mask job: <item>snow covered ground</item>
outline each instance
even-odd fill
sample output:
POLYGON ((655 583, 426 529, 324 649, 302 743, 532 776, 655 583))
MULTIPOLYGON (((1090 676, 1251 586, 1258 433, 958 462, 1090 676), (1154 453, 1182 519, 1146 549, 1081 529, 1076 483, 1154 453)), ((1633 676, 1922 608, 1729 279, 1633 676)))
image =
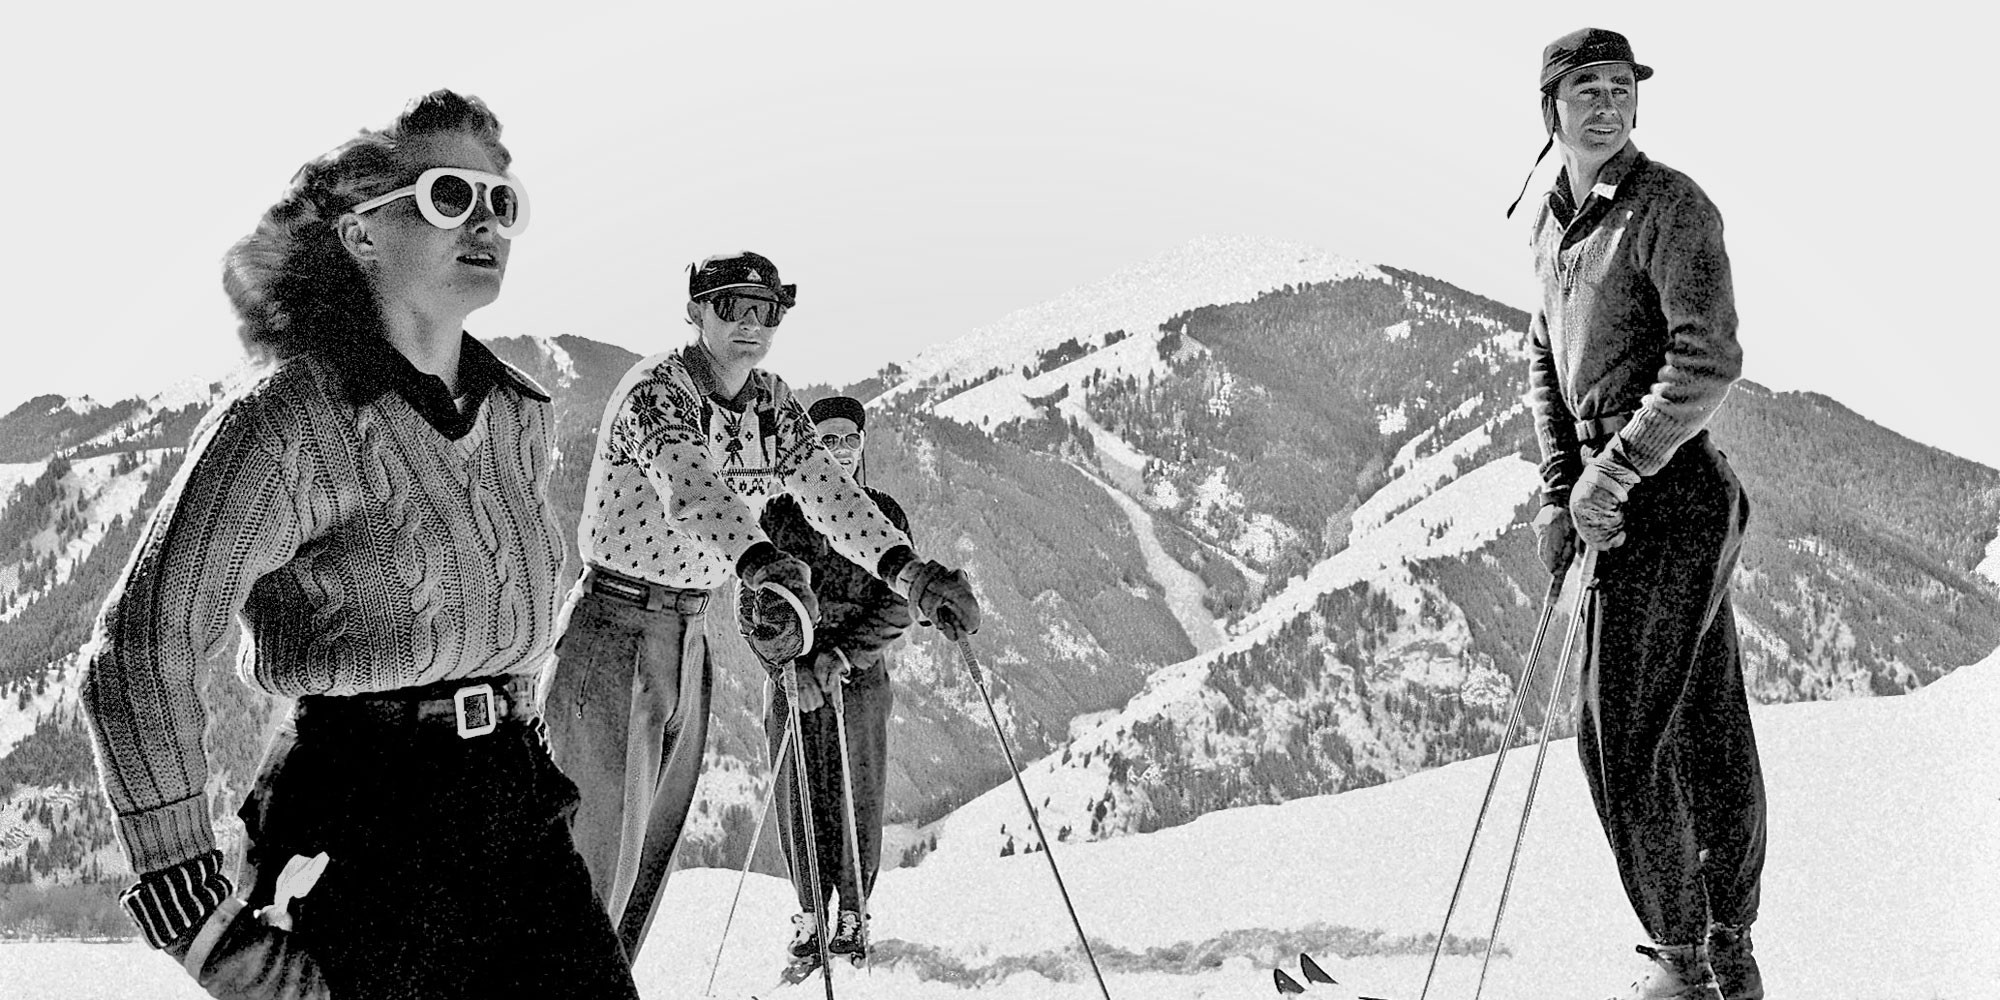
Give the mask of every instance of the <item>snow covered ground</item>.
MULTIPOLYGON (((1905 697, 1773 706, 1754 713, 1770 791, 1770 858, 1756 943, 1773 995, 1821 1000, 1993 1000, 2000 990, 2000 745, 1990 735, 2000 704, 2000 653, 1905 697)), ((1175 829, 1099 843, 1059 846, 1057 857, 1116 998, 1215 1000, 1273 996, 1269 968, 1308 940, 1348 941, 1344 958, 1332 944, 1312 946, 1342 983, 1368 995, 1415 998, 1429 954, 1392 940, 1436 931, 1493 758, 1486 757, 1352 793, 1215 813, 1175 829)), ((878 946, 901 963, 837 972, 839 996, 860 1000, 979 996, 1079 1000, 1096 996, 1040 854, 999 858, 941 858, 883 874, 874 903, 878 946)), ((1599 997, 1620 990, 1636 971, 1630 946, 1640 939, 1591 811, 1571 741, 1553 743, 1523 858, 1486 997, 1501 1000, 1599 997)), ((171 963, 138 945, 0 944, 0 995, 15 1000, 199 997, 171 963)), ((702 996, 737 875, 705 868, 676 874, 637 974, 645 997, 702 996)), ((717 975, 716 997, 820 996, 818 983, 770 992, 791 903, 783 882, 752 875, 717 975)), ((1452 933, 1480 938, 1492 916, 1508 835, 1489 831, 1452 933)), ((1478 957, 1447 956, 1431 996, 1469 997, 1478 957)), ((1533 752, 1511 754, 1496 814, 1507 816, 1524 791, 1533 752)))

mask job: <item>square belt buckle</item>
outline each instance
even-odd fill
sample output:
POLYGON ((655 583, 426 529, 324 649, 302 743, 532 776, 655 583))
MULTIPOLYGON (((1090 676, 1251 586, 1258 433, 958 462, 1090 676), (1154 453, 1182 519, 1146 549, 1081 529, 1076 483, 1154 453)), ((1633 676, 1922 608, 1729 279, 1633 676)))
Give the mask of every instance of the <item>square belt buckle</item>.
POLYGON ((458 734, 462 739, 490 734, 497 728, 498 716, 496 695, 491 685, 482 683, 461 688, 454 693, 455 713, 455 722, 458 734))

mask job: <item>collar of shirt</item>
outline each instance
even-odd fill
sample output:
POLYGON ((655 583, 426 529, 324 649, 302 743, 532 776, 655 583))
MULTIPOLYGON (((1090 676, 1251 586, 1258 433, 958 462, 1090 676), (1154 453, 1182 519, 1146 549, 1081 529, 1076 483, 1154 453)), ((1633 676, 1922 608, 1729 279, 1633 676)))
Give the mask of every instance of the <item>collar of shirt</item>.
POLYGON ((704 395, 718 404, 734 410, 741 410, 749 401, 753 393, 757 374, 755 369, 733 397, 724 393, 715 370, 715 362, 707 347, 698 339, 683 351, 683 364, 697 387, 704 395))
POLYGON ((1629 138, 1625 145, 1601 167, 1589 194, 1580 208, 1575 204, 1565 166, 1559 171, 1555 184, 1548 193, 1548 207, 1558 222, 1567 228, 1580 217, 1593 215, 1613 201, 1624 181, 1647 162, 1647 158, 1629 138))
POLYGON ((446 439, 458 440, 471 430, 487 391, 497 385, 509 385, 522 394, 545 403, 551 398, 518 376, 477 339, 461 333, 459 387, 468 405, 461 411, 440 377, 418 370, 401 352, 381 336, 366 336, 333 357, 343 376, 350 401, 357 406, 368 405, 392 389, 403 398, 446 439))

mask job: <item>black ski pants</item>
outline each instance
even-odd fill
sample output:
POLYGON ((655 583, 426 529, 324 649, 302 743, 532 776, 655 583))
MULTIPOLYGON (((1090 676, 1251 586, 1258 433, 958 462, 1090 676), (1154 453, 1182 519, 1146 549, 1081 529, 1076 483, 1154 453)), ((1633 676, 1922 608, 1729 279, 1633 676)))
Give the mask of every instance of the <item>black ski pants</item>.
POLYGON ((636 989, 618 939, 594 896, 586 868, 571 844, 567 824, 578 790, 551 762, 538 720, 510 715, 490 734, 463 739, 451 724, 392 722, 349 709, 343 698, 301 698, 293 723, 279 730, 242 812, 248 843, 244 881, 251 909, 269 904, 286 861, 325 852, 330 859, 316 885, 290 905, 297 941, 320 969, 333 997, 351 1000, 402 998, 488 1000, 498 997, 637 998, 636 989))
MULTIPOLYGON (((857 910, 872 891, 879 868, 888 763, 888 723, 894 697, 884 658, 873 655, 869 664, 857 664, 843 695, 861 870, 856 872, 847 845, 838 732, 831 702, 801 716, 820 890, 817 901, 810 896, 801 846, 805 841, 795 770, 795 752, 788 750, 776 770, 783 850, 802 912, 821 912, 837 887, 843 909, 857 910)), ((764 720, 770 754, 777 755, 789 722, 789 705, 782 682, 775 682, 764 720)))
POLYGON ((1731 467, 1705 431, 1682 446, 1666 467, 1634 488, 1626 505, 1626 542, 1598 556, 1596 594, 1585 610, 1588 641, 1579 678, 1578 746, 1590 789, 1627 894, 1647 933, 1660 945, 1690 944, 1704 940, 1709 922, 1747 924, 1756 918, 1766 843, 1765 794, 1744 684, 1738 639, 1728 589, 1749 515, 1749 503, 1731 467))

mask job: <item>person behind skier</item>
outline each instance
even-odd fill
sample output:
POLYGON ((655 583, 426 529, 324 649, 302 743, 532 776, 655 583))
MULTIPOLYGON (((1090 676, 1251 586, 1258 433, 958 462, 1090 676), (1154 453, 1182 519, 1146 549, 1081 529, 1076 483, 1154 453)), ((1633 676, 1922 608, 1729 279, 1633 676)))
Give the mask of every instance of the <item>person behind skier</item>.
POLYGON ((810 566, 767 536, 757 517, 767 499, 788 494, 834 550, 936 621, 941 612, 969 633, 979 629, 980 607, 963 572, 917 556, 905 532, 886 517, 820 444, 801 405, 781 377, 756 367, 770 350, 776 329, 796 301, 796 285, 783 283, 769 258, 747 251, 712 256, 690 267, 686 318, 698 334, 691 344, 643 360, 628 371, 608 400, 597 439, 577 533, 585 568, 563 612, 564 628, 544 688, 544 708, 555 761, 584 790, 572 833, 629 958, 637 960, 687 816, 702 761, 712 680, 702 618, 713 591, 732 574, 751 588, 782 585, 816 617, 810 566))
MULTIPOLYGON (((808 887, 802 853, 805 843, 793 754, 775 760, 783 848, 800 905, 789 950, 794 959, 816 959, 818 923, 837 887, 840 901, 828 951, 861 959, 867 952, 866 905, 878 871, 887 774, 887 727, 893 698, 884 650, 902 636, 913 620, 907 602, 876 578, 839 556, 827 539, 811 527, 800 504, 784 495, 766 505, 760 524, 772 541, 807 562, 821 617, 812 647, 789 665, 776 663, 764 722, 772 756, 779 758, 789 720, 788 690, 797 690, 819 882, 817 895, 808 887), (850 853, 843 804, 851 784, 856 849, 850 853), (840 696, 845 732, 845 754, 831 698, 840 696)), ((908 518, 892 496, 865 485, 865 408, 853 397, 835 396, 816 401, 809 409, 814 435, 892 523, 908 534, 908 518)), ((737 602, 746 634, 783 599, 744 587, 737 602)))
POLYGON ((461 329, 465 315, 496 300, 528 208, 496 118, 480 100, 440 89, 410 103, 388 128, 366 131, 300 168, 282 196, 225 256, 224 280, 247 352, 265 367, 206 416, 95 626, 80 690, 121 843, 139 881, 120 898, 152 947, 165 949, 216 996, 637 997, 630 971, 561 821, 578 791, 551 763, 534 718, 533 677, 555 644, 563 544, 546 488, 555 457, 550 397, 461 329), (294 704, 242 809, 249 845, 239 884, 225 875, 210 818, 214 768, 204 745, 207 662, 226 647, 232 619, 241 619, 240 680, 294 704))
POLYGON ((1591 624, 1579 681, 1578 745, 1587 780, 1629 899, 1653 944, 1637 949, 1653 963, 1628 997, 1758 1000, 1764 993, 1748 935, 1758 909, 1766 840, 1764 792, 1728 586, 1750 510, 1743 488, 1705 427, 1740 373, 1742 358, 1720 213, 1694 181, 1642 154, 1628 137, 1637 120, 1638 82, 1651 77, 1622 34, 1588 27, 1558 39, 1545 48, 1540 86, 1545 124, 1565 164, 1534 221, 1532 243, 1543 299, 1529 326, 1529 382, 1544 488, 1535 527, 1546 566, 1560 573, 1581 543, 1596 551, 1596 590, 1583 612, 1591 624))

